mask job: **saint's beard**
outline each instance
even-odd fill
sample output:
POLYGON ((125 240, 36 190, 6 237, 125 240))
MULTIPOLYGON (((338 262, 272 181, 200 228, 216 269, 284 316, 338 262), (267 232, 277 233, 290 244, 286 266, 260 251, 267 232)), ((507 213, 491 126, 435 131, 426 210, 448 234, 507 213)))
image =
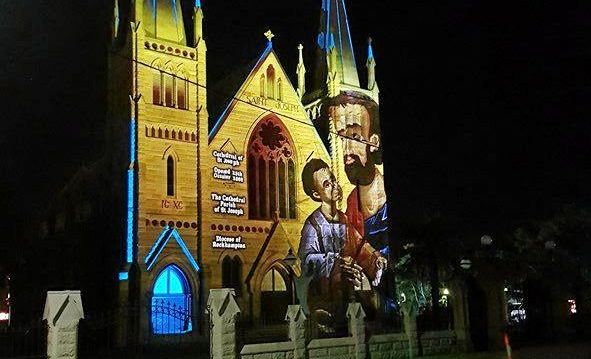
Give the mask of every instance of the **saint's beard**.
POLYGON ((354 159, 353 163, 349 164, 345 164, 345 171, 348 178, 351 183, 357 185, 368 185, 372 183, 375 177, 375 167, 374 163, 370 159, 369 155, 365 165, 362 165, 360 158, 356 155, 352 154, 348 155, 354 159))

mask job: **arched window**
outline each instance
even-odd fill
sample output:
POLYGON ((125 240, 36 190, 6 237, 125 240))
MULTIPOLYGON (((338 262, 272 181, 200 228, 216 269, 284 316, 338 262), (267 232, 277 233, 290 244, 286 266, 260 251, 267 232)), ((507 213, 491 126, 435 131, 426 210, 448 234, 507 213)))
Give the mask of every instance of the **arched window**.
POLYGON ((167 171, 166 170, 167 179, 166 177, 167 183, 167 195, 170 196, 174 196, 175 194, 175 162, 172 156, 170 155, 167 159, 166 167, 167 171))
POLYGON ((278 117, 272 115, 260 121, 253 132, 249 141, 248 152, 248 183, 249 219, 270 219, 276 214, 281 218, 296 218, 296 190, 295 161, 293 147, 286 130, 278 117))
POLYGON ((242 269, 242 263, 239 257, 235 255, 233 259, 226 255, 222 263, 222 288, 233 288, 235 291, 237 296, 239 296, 241 291, 242 269))
POLYGON ((263 279, 261 286, 261 292, 283 292, 287 291, 287 287, 285 281, 278 270, 276 268, 272 268, 272 269, 268 271, 263 279))
POLYGON ((266 72, 267 84, 267 97, 270 98, 274 99, 275 97, 275 71, 273 66, 269 65, 266 72))
POLYGON ((151 318, 152 330, 154 334, 184 334, 192 331, 191 308, 192 304, 191 299, 191 290, 187 279, 183 272, 175 265, 170 265, 165 267, 155 280, 152 293, 151 312, 151 318))
POLYGON ((165 105, 169 107, 174 107, 174 93, 173 95, 174 81, 173 76, 169 74, 164 74, 165 95, 164 97, 165 101, 165 105))
POLYGON ((283 97, 283 88, 282 79, 280 78, 278 78, 277 83, 277 99, 280 101, 282 101, 283 97))
POLYGON ((278 266, 274 266, 266 272, 261 283, 261 315, 264 322, 269 323, 281 323, 285 317, 285 311, 283 308, 290 304, 290 300, 292 296, 290 283, 285 270, 283 270, 278 266))
POLYGON ((157 70, 153 72, 153 104, 161 105, 162 103, 161 93, 162 81, 162 73, 158 70, 157 70))
POLYGON ((188 109, 187 96, 187 82, 186 80, 181 78, 177 78, 176 80, 177 88, 177 105, 179 109, 188 109))
POLYGON ((265 91, 265 83, 266 81, 265 76, 263 73, 260 78, 260 97, 265 97, 266 92, 265 91))

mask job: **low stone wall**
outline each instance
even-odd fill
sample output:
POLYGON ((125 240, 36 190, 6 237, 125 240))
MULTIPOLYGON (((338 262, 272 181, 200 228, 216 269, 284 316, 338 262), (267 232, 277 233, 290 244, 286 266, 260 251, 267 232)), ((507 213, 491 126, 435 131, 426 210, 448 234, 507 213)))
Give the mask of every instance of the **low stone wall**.
POLYGON ((355 341, 353 337, 343 337, 341 338, 337 338, 315 339, 310 342, 307 347, 308 351, 308 358, 320 359, 331 358, 356 359, 356 352, 355 341))
MULTIPOLYGON (((392 334, 375 335, 370 338, 368 342, 369 350, 369 357, 372 359, 404 359, 409 358, 410 351, 409 348, 410 343, 405 333, 392 334)), ((424 356, 455 353, 459 351, 456 335, 453 331, 436 331, 423 333, 413 344, 412 352, 413 356, 424 356), (419 355, 419 347, 421 349, 419 355)))
MULTIPOLYGON (((397 333, 395 334, 391 334, 375 335, 370 338, 368 343, 369 349, 369 357, 372 359, 404 359, 409 358, 409 341, 407 335, 404 333, 397 333)), ((416 344, 414 348, 418 347, 416 344)), ((416 354, 416 348, 415 350, 415 356, 416 354)))
POLYGON ((420 336, 420 341, 423 355, 430 355, 445 354, 454 353, 458 352, 458 345, 456 336, 455 332, 451 331, 436 331, 434 332, 426 332, 420 336))
POLYGON ((295 344, 290 341, 286 342, 281 342, 257 344, 251 344, 245 345, 242 349, 240 353, 241 359, 293 359, 294 357, 295 344))

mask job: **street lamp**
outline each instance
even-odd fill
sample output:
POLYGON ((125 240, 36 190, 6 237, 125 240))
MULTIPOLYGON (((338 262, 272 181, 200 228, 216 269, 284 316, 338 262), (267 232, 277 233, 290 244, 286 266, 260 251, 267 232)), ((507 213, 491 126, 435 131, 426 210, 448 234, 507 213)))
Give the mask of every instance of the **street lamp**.
POLYGON ((470 269, 472 265, 472 261, 469 259, 462 259, 460 262, 460 267, 465 270, 469 270, 470 269))
POLYGON ((554 250, 556 247, 556 243, 552 240, 547 240, 544 245, 546 250, 554 250))
POLYGON ((294 274, 293 269, 292 267, 296 264, 297 260, 297 258, 290 247, 286 256, 283 260, 284 264, 286 265, 289 272, 290 277, 292 300, 292 304, 295 304, 295 295, 294 274))
POLYGON ((482 245, 486 247, 491 246, 493 242, 493 238, 489 235, 483 235, 480 240, 482 245))

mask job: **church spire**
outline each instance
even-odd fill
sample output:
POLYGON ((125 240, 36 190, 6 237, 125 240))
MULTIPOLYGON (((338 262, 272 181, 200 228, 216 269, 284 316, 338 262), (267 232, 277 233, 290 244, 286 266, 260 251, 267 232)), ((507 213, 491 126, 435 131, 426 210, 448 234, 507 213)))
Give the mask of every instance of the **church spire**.
POLYGON ((305 75, 306 71, 303 58, 303 45, 299 44, 298 48, 299 54, 299 59, 296 72, 297 74, 297 87, 298 85, 297 91, 300 98, 300 100, 303 96, 305 92, 305 75))
MULTIPOLYGON (((169 41, 183 45, 187 45, 181 5, 181 0, 144 0, 143 19, 143 26, 146 30, 146 34, 150 37, 169 41)), ((201 2, 197 1, 196 4, 201 2)))
POLYGON ((376 88, 375 70, 376 64, 373 54, 372 40, 370 37, 368 40, 368 52, 366 66, 367 67, 368 81, 367 87, 370 91, 374 89, 375 86, 376 88))
POLYGON ((326 83, 328 75, 326 69, 323 69, 330 55, 331 50, 335 52, 336 62, 333 69, 327 70, 336 72, 336 81, 340 84, 359 87, 359 79, 351 37, 345 3, 345 0, 322 0, 322 7, 320 28, 317 41, 319 52, 319 56, 317 63, 319 67, 319 71, 316 75, 317 84, 326 83))
POLYGON ((203 38, 203 21, 204 15, 201 6, 201 0, 195 0, 194 11, 193 15, 194 25, 194 47, 197 47, 199 43, 203 38))
POLYGON ((118 36, 119 25, 120 21, 119 6, 119 0, 114 0, 113 16, 112 23, 112 36, 115 40, 118 36))

